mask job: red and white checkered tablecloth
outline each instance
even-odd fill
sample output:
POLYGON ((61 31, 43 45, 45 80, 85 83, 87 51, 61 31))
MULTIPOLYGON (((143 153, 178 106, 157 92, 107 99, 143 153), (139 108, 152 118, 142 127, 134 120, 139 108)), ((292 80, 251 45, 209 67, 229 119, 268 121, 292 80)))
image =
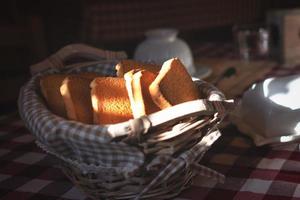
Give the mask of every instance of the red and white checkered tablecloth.
POLYGON ((0 200, 48 200, 60 199, 62 200, 69 199, 79 200, 86 199, 86 196, 73 186, 73 185, 62 173, 56 166, 54 159, 43 151, 35 144, 33 135, 26 129, 19 117, 14 117, 9 120, 5 120, 5 123, 0 125, 0 200))
MULTIPOLYGON (((214 181, 197 177, 194 180, 192 187, 185 190, 175 200, 208 200, 213 199, 262 200, 277 200, 300 199, 300 153, 298 145, 289 145, 273 148, 267 146, 261 147, 256 147, 250 138, 242 134, 233 125, 229 125, 221 130, 223 134, 205 155, 201 162, 207 166, 224 174, 226 177, 225 183, 218 183, 214 181)), ((56 165, 55 160, 36 146, 33 135, 26 129, 18 116, 0 120, 0 200, 52 200, 56 199, 65 200, 89 199, 82 193, 67 179, 56 165)), ((283 69, 278 67, 273 70, 266 76, 281 75, 287 75, 300 72, 300 67, 292 69, 283 69)), ((203 50, 199 48, 199 52, 203 50)), ((214 55, 218 55, 215 51, 214 55)))
MULTIPOLYGON (((230 125, 222 130, 223 134, 207 153, 201 162, 205 163, 205 165, 222 173, 226 176, 225 184, 219 183, 212 180, 203 180, 203 178, 195 178, 192 188, 184 190, 177 200, 220 199, 265 199, 269 200, 274 199, 300 199, 300 151, 296 145, 290 145, 275 149, 268 147, 255 147, 250 138, 242 135, 234 126, 230 125)), ((70 199, 87 199, 87 197, 76 188, 72 184, 55 165, 53 158, 49 156, 35 145, 33 136, 28 131, 18 117, 15 117, 0 126, 0 200, 50 200, 59 199, 63 200, 70 199)))
POLYGON ((223 136, 215 143, 211 150, 206 155, 203 161, 210 167, 224 174, 226 179, 224 184, 217 183, 212 181, 195 181, 193 186, 182 193, 182 198, 189 199, 219 199, 254 200, 274 200, 300 199, 300 152, 297 145, 289 145, 274 149, 267 147, 255 147, 250 139, 242 134, 233 126, 228 126, 223 132, 223 136))

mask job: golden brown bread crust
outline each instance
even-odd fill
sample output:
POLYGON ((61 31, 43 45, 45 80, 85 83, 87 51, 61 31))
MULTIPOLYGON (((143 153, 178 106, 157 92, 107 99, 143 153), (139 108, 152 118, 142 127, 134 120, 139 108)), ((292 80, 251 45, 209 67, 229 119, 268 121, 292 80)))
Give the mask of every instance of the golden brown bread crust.
POLYGON ((66 77, 68 75, 64 74, 53 74, 49 75, 46 75, 40 78, 40 88, 43 95, 49 108, 53 113, 62 117, 66 117, 67 116, 65 107, 63 99, 60 93, 60 88, 61 84, 66 77))
POLYGON ((99 77, 99 74, 91 72, 82 73, 74 75, 58 74, 44 76, 40 80, 41 90, 47 102, 49 107, 55 114, 85 123, 92 124, 93 122, 97 124, 112 124, 126 121, 130 119, 139 117, 153 113, 165 108, 188 101, 195 100, 200 98, 197 88, 184 66, 177 57, 165 62, 157 74, 157 65, 153 71, 143 69, 136 61, 128 60, 123 61, 123 65, 119 65, 119 75, 132 68, 134 69, 125 73, 124 77, 99 77))
POLYGON ((185 67, 178 58, 174 58, 164 62, 162 67, 154 81, 150 84, 149 91, 153 100, 156 104, 156 105, 162 109, 178 104, 189 101, 198 99, 200 98, 199 93, 196 86, 192 80, 185 67))
POLYGON ((160 65, 159 65, 148 63, 139 62, 134 60, 126 59, 127 60, 123 60, 118 63, 115 68, 116 68, 117 74, 118 77, 122 77, 126 74, 124 73, 131 71, 129 70, 138 69, 145 69, 149 71, 154 73, 158 73, 161 67, 160 65))
POLYGON ((159 111, 160 109, 153 101, 149 91, 149 87, 151 84, 155 79, 157 75, 149 71, 145 70, 141 70, 134 74, 134 80, 133 85, 135 89, 136 87, 139 94, 140 92, 142 99, 142 100, 144 107, 144 115, 148 115, 153 113, 159 111))
POLYGON ((92 81, 91 86, 91 93, 92 103, 94 114, 94 123, 99 124, 112 124, 126 121, 133 118, 129 99, 125 85, 125 81, 123 78, 109 77, 98 77, 92 81))
MULTIPOLYGON (((59 115, 59 116, 67 118, 68 115, 65 103, 60 91, 60 88, 64 79, 68 76, 70 76, 67 74, 49 74, 51 75, 46 75, 41 77, 39 83, 40 81, 40 88, 43 95, 50 110, 55 114, 59 115)), ((98 73, 90 72, 83 72, 75 75, 90 78, 94 78, 100 75, 98 73)))
POLYGON ((130 103, 131 110, 134 118, 138 118, 139 116, 143 115, 143 109, 139 107, 142 106, 137 104, 136 101, 135 92, 133 86, 133 76, 136 71, 135 69, 129 71, 124 74, 125 85, 129 99, 130 103))
POLYGON ((90 84, 93 79, 94 76, 86 75, 81 74, 79 75, 70 75, 65 78, 60 88, 60 91, 64 101, 67 113, 68 118, 72 120, 79 121, 84 123, 91 124, 93 123, 93 113, 91 101, 90 84))
POLYGON ((124 74, 124 76, 126 84, 126 88, 129 96, 130 103, 134 118, 136 118, 156 112, 160 110, 153 101, 149 93, 149 86, 155 78, 156 74, 153 73, 146 70, 132 70, 128 72, 124 74))

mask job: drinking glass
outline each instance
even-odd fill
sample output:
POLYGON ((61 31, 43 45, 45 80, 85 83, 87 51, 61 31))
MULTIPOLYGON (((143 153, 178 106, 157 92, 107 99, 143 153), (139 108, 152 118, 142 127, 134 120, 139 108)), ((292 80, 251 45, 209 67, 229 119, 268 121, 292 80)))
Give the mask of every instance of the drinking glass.
POLYGON ((257 25, 235 25, 233 28, 233 37, 235 45, 235 48, 240 58, 245 61, 248 61, 259 58, 267 58, 269 53, 269 33, 267 29, 263 26, 257 25))

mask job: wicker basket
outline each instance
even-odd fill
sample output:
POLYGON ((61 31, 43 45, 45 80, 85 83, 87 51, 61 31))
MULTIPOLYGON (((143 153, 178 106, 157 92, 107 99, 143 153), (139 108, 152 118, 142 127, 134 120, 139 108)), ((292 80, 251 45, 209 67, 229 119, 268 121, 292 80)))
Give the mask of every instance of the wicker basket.
POLYGON ((111 125, 89 125, 78 122, 67 120, 53 114, 48 110, 40 96, 37 80, 43 75, 53 73, 76 73, 82 71, 99 71, 110 76, 115 75, 114 66, 119 60, 127 57, 124 53, 105 51, 78 44, 65 47, 49 58, 31 68, 33 76, 25 86, 21 89, 19 99, 19 108, 20 114, 29 130, 36 136, 36 143, 47 152, 55 156, 59 161, 60 166, 69 179, 89 196, 94 199, 164 199, 176 196, 185 188, 189 186, 193 177, 198 174, 206 178, 214 178, 220 181, 224 179, 223 175, 198 163, 214 141, 220 136, 217 126, 224 117, 231 102, 225 100, 223 94, 211 85, 200 80, 196 81, 200 92, 208 98, 180 104, 152 114, 125 122, 111 125), (79 58, 94 60, 91 62, 79 62, 65 66, 70 59, 79 58))

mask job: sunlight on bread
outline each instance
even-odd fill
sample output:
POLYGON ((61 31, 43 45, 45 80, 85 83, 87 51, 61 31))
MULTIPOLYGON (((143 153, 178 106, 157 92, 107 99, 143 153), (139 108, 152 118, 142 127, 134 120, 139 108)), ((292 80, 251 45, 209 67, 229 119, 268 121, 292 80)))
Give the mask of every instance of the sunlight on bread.
POLYGON ((191 77, 182 63, 178 58, 174 58, 164 62, 161 69, 158 74, 154 81, 150 84, 149 90, 153 100, 156 104, 156 105, 162 109, 175 105, 189 101, 195 100, 200 98, 199 92, 191 77))
POLYGON ((122 60, 115 66, 116 72, 116 77, 106 77, 103 75, 91 72, 83 72, 76 74, 56 74, 43 76, 40 80, 40 86, 41 92, 49 109, 55 114, 68 119, 89 124, 113 124, 127 121, 134 118, 138 118, 184 102, 195 100, 201 98, 197 88, 191 77, 182 63, 178 58, 173 58, 164 62, 162 66, 154 64, 144 63, 132 60, 122 60))
POLYGON ((66 110, 68 118, 73 120, 78 121, 89 124, 92 124, 93 122, 92 107, 90 89, 90 84, 92 80, 101 75, 93 73, 83 73, 79 75, 69 75, 64 79, 60 88, 61 95, 62 95, 66 110))
POLYGON ((118 77, 123 77, 125 74, 126 73, 132 70, 144 69, 153 73, 158 73, 161 67, 161 66, 156 64, 150 63, 145 63, 133 60, 127 59, 119 62, 115 67, 116 71, 117 71, 116 74, 118 77))
POLYGON ((94 110, 94 116, 96 116, 96 119, 94 119, 94 123, 99 124, 112 124, 126 121, 133 118, 129 99, 125 85, 125 81, 124 78, 110 77, 99 77, 94 79, 91 85, 91 95, 98 100, 94 101, 97 107, 97 110, 94 110))

